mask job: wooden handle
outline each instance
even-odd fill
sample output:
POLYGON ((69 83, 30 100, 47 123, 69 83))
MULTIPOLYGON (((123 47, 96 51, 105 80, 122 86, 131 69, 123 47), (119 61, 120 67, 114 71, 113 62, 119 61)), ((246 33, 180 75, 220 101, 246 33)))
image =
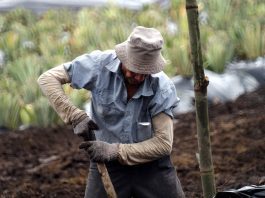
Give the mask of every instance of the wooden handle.
POLYGON ((117 195, 115 191, 114 187, 112 183, 107 169, 105 164, 103 163, 97 163, 97 167, 99 172, 101 176, 102 182, 107 194, 108 198, 117 198, 117 195))
MULTIPOLYGON (((117 195, 115 191, 114 187, 112 183, 107 169, 105 164, 103 163, 97 163, 97 167, 100 174, 103 185, 108 197, 109 198, 117 198, 117 195)), ((94 131, 87 131, 87 134, 83 136, 83 139, 86 141, 96 140, 95 136, 94 131), (90 133, 91 137, 89 139, 89 135, 86 135, 90 133)))

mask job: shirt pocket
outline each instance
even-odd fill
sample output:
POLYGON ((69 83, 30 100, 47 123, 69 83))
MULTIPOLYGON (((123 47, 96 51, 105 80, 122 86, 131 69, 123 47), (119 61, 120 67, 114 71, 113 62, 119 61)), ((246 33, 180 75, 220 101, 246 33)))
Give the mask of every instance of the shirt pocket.
POLYGON ((137 127, 136 140, 137 142, 141 142, 145 140, 150 139, 152 136, 152 132, 151 123, 149 122, 137 122, 136 125, 137 123, 137 127))
POLYGON ((115 96, 112 90, 105 90, 98 93, 97 104, 97 111, 98 113, 104 120, 105 121, 113 123, 118 122, 118 121, 123 115, 123 111, 120 104, 119 105, 119 100, 115 98, 115 96))

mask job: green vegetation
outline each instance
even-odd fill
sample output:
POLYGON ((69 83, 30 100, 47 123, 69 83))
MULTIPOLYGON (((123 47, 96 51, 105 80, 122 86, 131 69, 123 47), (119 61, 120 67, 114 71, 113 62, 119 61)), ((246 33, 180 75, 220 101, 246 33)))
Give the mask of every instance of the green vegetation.
MULTIPOLYGON (((104 8, 83 9, 77 12, 66 10, 52 10, 38 16, 27 10, 19 9, 0 15, 0 49, 4 54, 4 61, 0 61, 0 125, 15 128, 22 125, 38 125, 45 126, 62 123, 49 105, 47 100, 42 94, 36 82, 39 75, 48 69, 64 62, 70 61, 78 55, 97 49, 112 49, 114 45, 125 40, 135 25, 154 26, 161 31, 165 40, 165 46, 163 53, 169 63, 164 72, 171 76, 181 74, 185 76, 191 76, 192 70, 190 62, 190 53, 188 27, 184 0, 173 0, 170 10, 162 10, 155 6, 149 6, 138 12, 121 9, 112 6, 104 8)), ((226 63, 234 59, 254 59, 259 56, 265 56, 265 5, 262 0, 241 0, 213 0, 209 1, 199 0, 202 52, 205 67, 216 72, 222 72, 226 63)), ((65 86, 66 93, 70 96, 74 103, 81 107, 90 95, 85 91, 79 92, 72 90, 69 86, 65 86)))

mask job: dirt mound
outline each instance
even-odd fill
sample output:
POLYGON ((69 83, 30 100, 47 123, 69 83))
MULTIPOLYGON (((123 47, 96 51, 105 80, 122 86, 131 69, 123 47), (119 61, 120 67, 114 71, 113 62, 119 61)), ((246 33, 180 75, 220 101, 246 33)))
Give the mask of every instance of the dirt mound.
MULTIPOLYGON (((0 134, 0 193, 1 197, 72 197, 83 197, 89 161, 84 153, 78 150, 78 146, 81 141, 78 137, 74 136, 71 127, 65 126, 45 128, 32 128, 21 131, 14 131, 0 134)), ((231 189, 253 184, 256 185, 264 183, 265 163, 264 157, 265 149, 265 108, 264 104, 265 98, 265 87, 254 92, 244 95, 239 98, 234 102, 212 106, 209 109, 211 140, 217 190, 231 189)), ((195 113, 187 113, 179 116, 176 120, 174 126, 175 137, 172 155, 172 160, 177 169, 178 174, 187 197, 202 197, 202 193, 198 163, 195 155, 198 150, 196 132, 195 113)))

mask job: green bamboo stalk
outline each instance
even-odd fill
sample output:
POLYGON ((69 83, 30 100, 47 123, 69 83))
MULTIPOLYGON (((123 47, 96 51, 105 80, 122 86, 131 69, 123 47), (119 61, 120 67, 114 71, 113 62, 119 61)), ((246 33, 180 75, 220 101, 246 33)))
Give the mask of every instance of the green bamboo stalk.
POLYGON ((186 6, 187 14, 189 29, 192 58, 193 69, 194 83, 196 114, 196 120, 198 137, 199 157, 199 163, 202 185, 204 198, 213 198, 216 192, 215 186, 213 165, 212 161, 211 146, 209 131, 208 105, 207 102, 207 87, 209 83, 208 78, 204 75, 202 55, 201 48, 200 38, 200 34, 198 20, 198 6, 196 0, 186 0, 186 6))

